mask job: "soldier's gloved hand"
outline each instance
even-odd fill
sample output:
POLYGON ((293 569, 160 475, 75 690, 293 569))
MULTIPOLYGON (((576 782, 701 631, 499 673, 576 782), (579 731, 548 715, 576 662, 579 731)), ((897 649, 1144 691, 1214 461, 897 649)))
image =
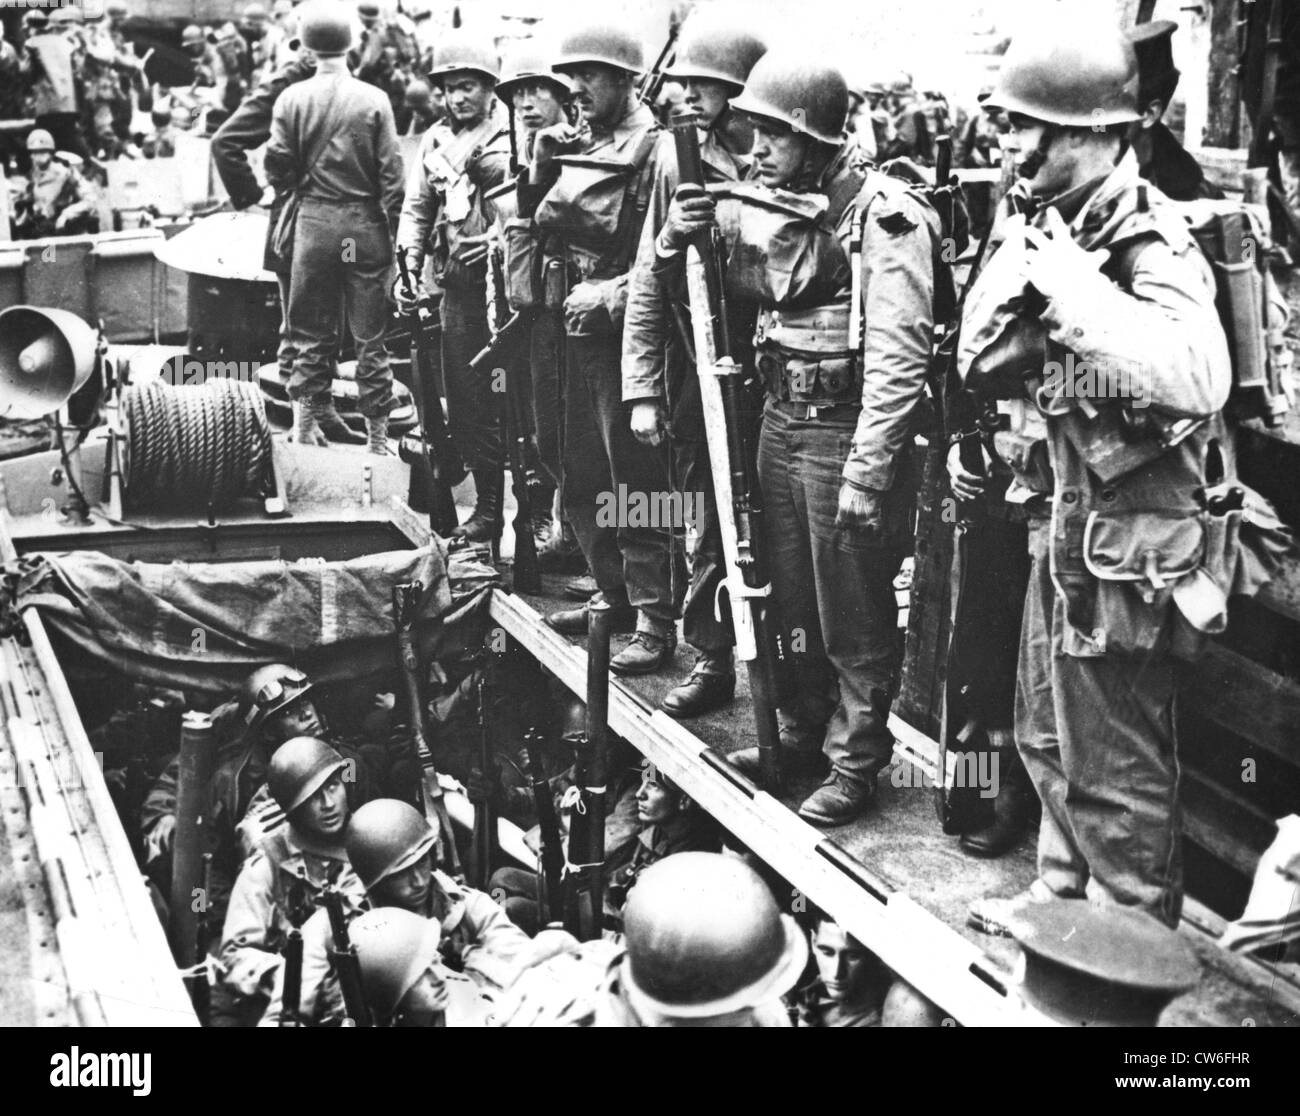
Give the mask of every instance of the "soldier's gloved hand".
POLYGON ((665 409, 662 403, 656 399, 637 400, 633 405, 630 417, 630 429, 638 441, 645 445, 656 446, 661 444, 666 430, 665 409))
POLYGON ((1048 206, 1045 212, 1046 231, 1027 224, 1023 229, 1024 245, 1022 273, 1026 283, 1040 292, 1049 302, 1083 293, 1080 289, 1090 290, 1096 283, 1111 285, 1098 271, 1108 257, 1105 252, 1088 252, 1078 245, 1056 206, 1048 206))
POLYGON ((666 253, 684 250, 697 234, 715 222, 716 206, 713 199, 702 186, 685 183, 677 187, 658 240, 660 248, 666 253))
MULTIPOLYGON (((984 494, 985 477, 972 473, 963 466, 960 455, 961 447, 959 443, 954 443, 950 448, 947 458, 947 467, 952 494, 960 501, 974 501, 984 494)), ((990 463, 986 450, 981 445, 981 450, 984 456, 986 471, 990 463)))
POLYGON ((883 529, 882 504, 884 493, 858 485, 845 479, 840 488, 835 524, 836 529, 867 537, 878 536, 883 529))

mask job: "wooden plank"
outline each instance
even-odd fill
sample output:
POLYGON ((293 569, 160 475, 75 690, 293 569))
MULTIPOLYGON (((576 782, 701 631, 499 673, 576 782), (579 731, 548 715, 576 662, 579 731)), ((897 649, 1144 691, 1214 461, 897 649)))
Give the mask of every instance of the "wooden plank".
POLYGON ((1185 768, 1181 798, 1184 814, 1184 828, 1188 838, 1247 877, 1252 877, 1260 856, 1275 836, 1276 824, 1250 803, 1228 792, 1220 785, 1210 782, 1194 770, 1185 768))
POLYGON ((1300 765, 1300 741, 1297 730, 1300 725, 1300 684, 1275 673, 1218 644, 1212 644, 1204 656, 1189 667, 1188 676, 1179 690, 1179 699, 1183 707, 1292 765, 1300 765))

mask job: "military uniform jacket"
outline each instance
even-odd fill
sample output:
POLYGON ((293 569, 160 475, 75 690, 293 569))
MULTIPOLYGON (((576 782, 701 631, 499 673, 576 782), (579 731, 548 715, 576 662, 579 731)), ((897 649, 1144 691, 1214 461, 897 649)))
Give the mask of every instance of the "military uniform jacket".
POLYGON ((569 289, 583 282, 600 290, 605 320, 593 315, 570 332, 609 335, 622 329, 628 296, 628 274, 635 258, 656 174, 658 125, 651 110, 639 103, 608 132, 593 133, 577 158, 587 164, 585 169, 552 162, 548 179, 541 184, 520 183, 519 214, 533 217, 550 253, 558 253, 565 259, 569 289), (610 168, 602 174, 600 164, 610 168))
POLYGON ((77 112, 76 71, 72 46, 64 36, 55 32, 49 32, 30 37, 24 45, 26 52, 22 67, 24 76, 33 81, 33 109, 36 117, 52 114, 77 112))
POLYGON ((30 213, 38 227, 48 226, 51 233, 57 217, 65 216, 69 221, 94 212, 94 201, 83 179, 73 168, 55 158, 42 170, 38 171, 33 168, 29 182, 22 199, 21 207, 30 213))
MULTIPOLYGON (((442 930, 441 954, 448 967, 471 977, 479 985, 495 990, 511 983, 532 954, 532 941, 510 920, 502 908, 484 893, 459 884, 437 869, 433 874, 431 909, 426 915, 439 920, 442 930)), ((301 1016, 306 1022, 320 1024, 338 1021, 343 1013, 342 997, 329 960, 332 938, 327 912, 319 910, 303 925, 303 961, 301 987, 301 1016)), ((283 971, 277 974, 270 1002, 259 1025, 278 1026, 283 996, 283 971)))
MULTIPOLYGON (((727 248, 727 290, 736 305, 750 303, 769 315, 761 341, 784 359, 794 358, 807 364, 810 382, 816 382, 833 356, 862 368, 861 407, 843 469, 843 478, 861 488, 884 492, 893 488, 898 462, 912 440, 918 405, 923 398, 931 351, 939 218, 927 201, 905 183, 859 163, 855 148, 845 147, 815 183, 808 183, 795 199, 751 182, 719 194, 718 220, 727 248), (850 243, 856 219, 864 217, 861 260, 862 344, 858 352, 849 352, 847 328, 851 290, 850 243), (785 251, 777 258, 770 205, 782 202, 780 195, 799 206, 823 209, 817 220, 778 218, 785 251)), ((683 266, 681 259, 660 261, 661 269, 683 266)))
POLYGON ((343 891, 353 905, 360 905, 365 891, 349 865, 343 848, 322 846, 289 823, 264 839, 242 867, 230 897, 219 956, 225 970, 223 980, 241 996, 253 995, 277 966, 291 927, 301 926, 315 910, 324 884, 331 883, 343 891))
MULTIPOLYGON (((656 240, 663 226, 680 179, 673 138, 670 134, 660 138, 654 160, 654 174, 647 212, 635 262, 630 274, 622 356, 623 394, 624 401, 665 397, 665 371, 670 355, 686 360, 675 329, 670 298, 681 298, 681 293, 666 290, 656 269, 656 240)), ((737 144, 725 132, 714 127, 705 132, 700 147, 706 183, 740 182, 749 176, 750 161, 747 155, 733 149, 737 144)))
POLYGON ((484 120, 473 128, 456 130, 444 119, 423 134, 408 178, 397 238, 399 248, 413 263, 417 276, 427 255, 431 256, 437 282, 443 287, 482 291, 486 283, 486 263, 465 264, 462 257, 475 249, 461 244, 462 239, 487 233, 490 220, 482 196, 504 181, 509 167, 509 129, 499 105, 495 104, 484 120))
POLYGON ((1231 389, 1232 375, 1225 337, 1215 307, 1215 283, 1182 215, 1154 187, 1141 181, 1131 151, 1104 180, 1081 189, 1069 225, 1077 244, 1095 254, 1100 270, 1086 269, 1035 315, 1028 308, 1016 253, 1025 251, 1012 219, 965 303, 958 369, 969 385, 997 383, 996 355, 1007 343, 1046 332, 1049 355, 1066 369, 1081 361, 1115 378, 1059 377, 1059 388, 999 403, 1017 436, 994 440, 1022 488, 1050 497, 1052 573, 1065 621, 1065 653, 1088 657, 1117 652, 1147 652, 1161 645, 1189 655, 1197 649, 1196 632, 1180 615, 1189 589, 1207 589, 1200 574, 1222 581, 1223 540, 1210 537, 1216 530, 1198 506, 1194 492, 1206 482, 1206 459, 1211 441, 1217 443, 1228 475, 1232 475, 1232 451, 1219 413, 1231 389), (1099 459, 1087 450, 1095 433, 1118 421, 1124 393, 1160 420, 1206 419, 1195 431, 1168 449, 1139 437, 1130 443, 1151 458, 1117 476, 1099 474, 1099 459), (1046 451, 1046 471, 1034 459, 1037 444, 1046 451))

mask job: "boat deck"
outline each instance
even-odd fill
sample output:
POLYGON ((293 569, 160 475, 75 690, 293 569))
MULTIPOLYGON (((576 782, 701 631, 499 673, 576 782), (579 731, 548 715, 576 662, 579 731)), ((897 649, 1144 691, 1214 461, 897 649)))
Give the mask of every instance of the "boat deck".
MULTIPOLYGON (((1035 834, 1029 834, 1013 852, 993 862, 969 857, 960 850, 956 839, 941 832, 923 766, 934 745, 895 718, 894 729, 899 740, 894 763, 880 775, 876 802, 868 816, 847 825, 811 833, 829 837, 864 865, 889 890, 886 909, 901 895, 919 907, 943 940, 954 933, 987 961, 979 969, 1010 984, 1019 949, 1012 941, 983 935, 965 926, 968 903, 984 895, 1011 895, 1025 888, 1035 876, 1035 834)), ((1300 1025, 1300 984, 1294 967, 1270 967, 1226 953, 1213 942, 1223 922, 1195 901, 1189 903, 1182 929, 1205 964, 1201 986, 1172 1004, 1161 1023, 1183 1026, 1300 1025)), ((702 747, 724 754, 756 743, 750 699, 742 664, 735 701, 727 708, 679 724, 702 747)), ((692 660, 690 649, 679 645, 673 668, 649 677, 612 679, 612 688, 648 711, 655 710, 667 691, 689 672, 692 660)), ((510 597, 508 630, 523 624, 542 624, 545 613, 569 605, 560 592, 566 577, 545 576, 542 596, 510 597)), ((796 781, 780 798, 793 825, 805 826, 792 812, 815 785, 815 780, 796 781)), ((900 952, 909 964, 926 965, 923 950, 900 952)), ((551 634, 581 653, 584 640, 551 634)), ((630 637, 614 635, 613 654, 630 637)), ((794 889, 804 888, 802 879, 786 874, 794 889)), ((915 983, 917 974, 899 970, 915 983)), ((662 765, 675 778, 671 763, 662 765)))

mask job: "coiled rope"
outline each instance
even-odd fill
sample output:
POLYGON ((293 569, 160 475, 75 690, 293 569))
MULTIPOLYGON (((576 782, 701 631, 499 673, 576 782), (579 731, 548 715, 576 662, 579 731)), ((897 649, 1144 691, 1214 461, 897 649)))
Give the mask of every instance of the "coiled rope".
POLYGON ((157 380, 128 388, 123 397, 127 450, 124 474, 124 499, 133 510, 147 507, 224 508, 241 498, 265 495, 271 455, 270 433, 260 392, 255 385, 217 376, 200 385, 173 386, 157 380))

